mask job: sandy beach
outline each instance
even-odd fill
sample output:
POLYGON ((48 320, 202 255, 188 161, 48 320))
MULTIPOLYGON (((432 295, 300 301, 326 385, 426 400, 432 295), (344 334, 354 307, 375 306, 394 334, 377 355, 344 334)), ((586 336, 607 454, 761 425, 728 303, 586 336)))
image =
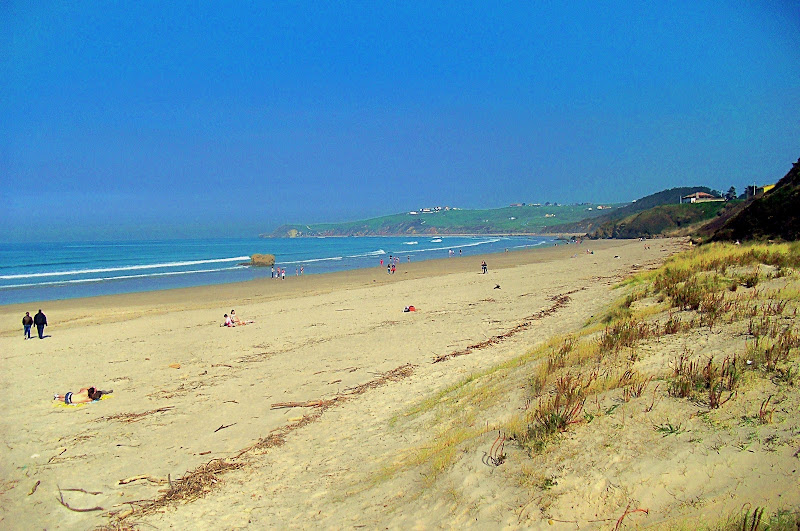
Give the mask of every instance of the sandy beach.
MULTIPOLYGON (((568 436, 546 462, 528 459, 511 441, 505 442, 506 464, 487 466, 501 424, 524 405, 525 377, 507 378, 507 399, 476 416, 482 434, 477 444, 462 446, 453 464, 433 479, 413 463, 444 418, 408 413, 465 378, 518 356, 553 337, 579 328, 620 295, 612 286, 633 272, 653 268, 687 245, 682 239, 650 241, 600 241, 536 250, 400 264, 394 276, 382 268, 217 286, 0 307, 1 384, 8 390, 2 424, 0 528, 88 529, 105 525, 163 529, 338 528, 355 526, 428 529, 453 527, 573 529, 612 528, 623 511, 647 507, 622 522, 632 527, 715 516, 740 507, 744 491, 753 505, 782 499, 788 506, 800 503, 795 436, 790 432, 775 451, 743 452, 728 445, 714 447, 711 434, 705 444, 679 445, 651 429, 653 424, 669 423, 667 410, 615 450, 614 442, 643 411, 623 403, 620 417, 608 415, 587 426, 597 431, 568 436), (174 482, 222 463, 228 466, 199 487, 199 498, 144 509, 174 482), (90 385, 114 391, 100 402, 75 406, 54 403, 51 396, 90 385), (20 319, 42 307, 47 316, 46 340, 23 341, 20 319), (519 479, 519 468, 533 466, 541 478, 560 478, 536 497, 519 479), (219 326, 232 308, 251 325, 228 328, 219 326), (734 478, 724 472, 739 462, 734 478), (488 274, 481 274, 481 260, 488 262, 488 274)), ((719 350, 730 348, 712 336, 685 340, 719 350)))

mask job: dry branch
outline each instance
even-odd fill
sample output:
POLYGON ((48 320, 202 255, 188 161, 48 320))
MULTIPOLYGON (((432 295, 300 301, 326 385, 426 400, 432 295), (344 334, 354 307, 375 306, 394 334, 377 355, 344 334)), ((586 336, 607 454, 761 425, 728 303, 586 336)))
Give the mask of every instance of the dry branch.
POLYGON ((275 403, 271 405, 271 409, 291 408, 298 407, 321 407, 330 405, 334 403, 337 399, 332 399, 330 400, 315 400, 303 402, 289 402, 275 403))
POLYGON ((72 511, 77 512, 85 512, 100 511, 104 510, 103 508, 98 506, 90 508, 75 508, 71 507, 68 503, 64 501, 62 490, 59 486, 59 501, 61 505, 72 511))
POLYGON ((161 484, 167 483, 167 480, 162 478, 157 478, 150 475, 139 475, 119 480, 118 483, 120 485, 131 483, 140 480, 146 480, 152 483, 161 484))
POLYGON ((117 420, 129 423, 136 422, 149 415, 168 411, 174 408, 174 406, 166 406, 164 407, 139 413, 123 413, 115 415, 97 418, 97 421, 104 420, 110 421, 113 420, 117 420))

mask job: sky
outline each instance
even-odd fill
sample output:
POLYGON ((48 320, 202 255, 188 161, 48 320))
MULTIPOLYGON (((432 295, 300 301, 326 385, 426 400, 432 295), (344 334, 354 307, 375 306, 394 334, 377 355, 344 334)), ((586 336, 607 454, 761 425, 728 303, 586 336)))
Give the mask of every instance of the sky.
POLYGON ((701 185, 724 191, 778 181, 800 156, 800 4, 796 0, 661 2, 650 1, 316 2, 72 2, 0 1, 0 241, 254 236, 283 224, 349 221, 431 206, 494 208, 518 202, 600 203, 627 202, 670 187, 701 185))

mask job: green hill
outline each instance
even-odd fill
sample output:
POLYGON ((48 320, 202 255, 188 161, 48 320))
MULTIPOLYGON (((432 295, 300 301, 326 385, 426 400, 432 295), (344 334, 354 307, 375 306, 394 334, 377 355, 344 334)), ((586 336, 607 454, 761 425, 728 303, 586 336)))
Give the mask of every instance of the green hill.
POLYGON ((618 220, 622 220, 635 214, 658 206, 679 204, 681 198, 697 192, 702 192, 719 195, 708 187, 702 186, 680 187, 664 190, 647 196, 596 217, 584 219, 577 222, 560 225, 553 227, 554 232, 569 233, 591 233, 618 220))
POLYGON ((706 202, 704 203, 691 203, 664 205, 654 207, 644 211, 633 214, 620 220, 608 221, 598 227, 587 236, 593 238, 630 238, 649 237, 667 235, 685 235, 691 233, 699 224, 719 216, 724 210, 732 208, 732 202, 706 202))
POLYGON ((792 169, 779 181, 773 189, 753 199, 735 212, 716 223, 711 223, 701 235, 716 241, 733 240, 754 240, 777 239, 792 241, 800 240, 800 159, 793 164, 792 169))
POLYGON ((404 213, 357 221, 340 223, 302 224, 292 224, 284 225, 269 233, 261 234, 260 237, 370 236, 433 234, 526 234, 548 232, 551 227, 562 224, 574 223, 585 218, 603 214, 606 210, 597 210, 597 205, 583 204, 581 205, 527 205, 481 210, 471 210, 453 209, 430 212, 404 213))

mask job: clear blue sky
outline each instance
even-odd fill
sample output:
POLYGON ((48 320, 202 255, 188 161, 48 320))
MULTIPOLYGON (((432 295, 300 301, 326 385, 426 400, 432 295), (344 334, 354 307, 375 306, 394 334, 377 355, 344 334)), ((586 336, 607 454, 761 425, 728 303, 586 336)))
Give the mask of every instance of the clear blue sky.
POLYGON ((516 202, 622 202, 675 186, 704 185, 721 190, 777 181, 800 155, 800 5, 797 1, 663 2, 190 2, 38 2, 5 0, 0 7, 0 240, 201 236, 249 236, 287 222, 345 221, 436 205, 486 209, 516 202))

